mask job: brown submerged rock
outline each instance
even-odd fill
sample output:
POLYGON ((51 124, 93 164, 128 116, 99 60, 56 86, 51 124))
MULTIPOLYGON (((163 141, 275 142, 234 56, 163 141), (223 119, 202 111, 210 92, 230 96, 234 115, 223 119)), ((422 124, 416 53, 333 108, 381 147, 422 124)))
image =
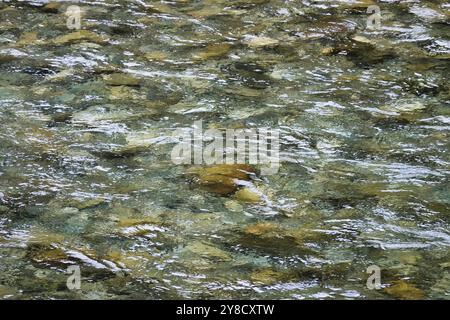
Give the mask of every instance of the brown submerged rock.
POLYGON ((243 232, 248 235, 259 236, 264 234, 273 232, 278 231, 278 227, 272 223, 266 222, 261 222, 263 223, 259 223, 253 224, 248 226, 243 229, 243 232))
POLYGON ((227 195, 232 193, 236 191, 238 187, 233 178, 225 176, 219 175, 210 175, 206 174, 200 176, 198 180, 199 185, 203 188, 210 192, 222 195, 227 195))
POLYGON ((405 300, 420 300, 424 298, 424 294, 423 291, 417 288, 411 284, 401 280, 394 282, 394 284, 384 290, 386 293, 394 297, 395 298, 405 300))
POLYGON ((70 258, 62 249, 54 245, 35 244, 31 244, 28 248, 27 256, 33 263, 54 266, 61 266, 66 265, 71 263, 70 258))
POLYGON ((58 2, 49 2, 41 8, 42 11, 48 13, 58 13, 61 9, 63 5, 62 3, 58 2))
POLYGON ((230 165, 224 164, 203 168, 194 168, 189 171, 188 174, 192 174, 196 176, 194 182, 196 183, 207 191, 221 195, 228 195, 237 191, 239 184, 239 180, 249 181, 252 174, 255 174, 255 170, 251 166, 244 164, 234 164, 230 165))

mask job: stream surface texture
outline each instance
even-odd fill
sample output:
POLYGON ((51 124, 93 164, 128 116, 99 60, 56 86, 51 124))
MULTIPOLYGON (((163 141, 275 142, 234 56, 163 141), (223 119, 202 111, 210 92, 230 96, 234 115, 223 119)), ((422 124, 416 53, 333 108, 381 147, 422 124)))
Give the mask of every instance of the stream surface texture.
POLYGON ((0 2, 0 299, 446 299, 450 298, 450 81, 450 6, 448 1, 343 1, 272 0, 74 1, 4 1, 0 2), (201 119, 204 129, 276 129, 280 132, 279 172, 265 176, 260 174, 261 165, 253 165, 249 176, 236 166, 213 166, 173 163, 171 153, 178 140, 171 135, 178 128, 190 128, 201 119), (81 274, 81 289, 69 291, 67 267, 79 266, 81 274), (381 271, 381 288, 371 289, 367 285, 370 265, 381 271), (379 6, 381 20, 377 23, 367 10, 372 5, 379 6), (244 185, 235 185, 236 177, 244 178, 244 185), (80 29, 76 29, 78 8, 80 12, 80 29))

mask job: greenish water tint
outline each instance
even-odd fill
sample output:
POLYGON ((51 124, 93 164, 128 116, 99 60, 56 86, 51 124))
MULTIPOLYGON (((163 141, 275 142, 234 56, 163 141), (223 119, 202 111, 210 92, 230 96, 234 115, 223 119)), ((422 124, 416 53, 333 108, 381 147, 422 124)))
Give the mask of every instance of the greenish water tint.
POLYGON ((194 298, 345 299, 450 298, 449 162, 450 107, 450 7, 447 1, 381 1, 381 29, 366 31, 367 7, 376 1, 280 1, 273 0, 137 1, 95 1, 72 2, 82 8, 81 31, 67 29, 65 11, 70 2, 24 1, 1 1, 0 15, 0 298, 27 299, 187 299, 194 298), (264 196, 264 201, 249 202, 247 193, 220 195, 201 188, 189 174, 192 166, 174 165, 169 157, 174 144, 171 134, 175 128, 188 127, 200 119, 206 128, 279 128, 281 136, 280 155, 281 166, 277 175, 256 178, 250 183, 264 196), (81 266, 81 291, 68 291, 66 268, 71 265, 81 266), (368 266, 380 266, 382 290, 369 290, 366 285, 368 266))

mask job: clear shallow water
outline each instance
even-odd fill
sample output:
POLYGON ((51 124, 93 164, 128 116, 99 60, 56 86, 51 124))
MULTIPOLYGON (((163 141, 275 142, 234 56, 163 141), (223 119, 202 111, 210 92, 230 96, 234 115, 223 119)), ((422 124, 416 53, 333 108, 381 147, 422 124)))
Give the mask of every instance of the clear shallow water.
POLYGON ((0 298, 31 299, 54 298, 110 299, 241 298, 342 299, 448 298, 450 293, 449 174, 449 6, 445 1, 379 2, 383 17, 380 30, 365 31, 368 1, 208 1, 79 1, 84 11, 81 34, 67 29, 65 11, 69 2, 45 7, 46 1, 4 1, 0 6, 0 298), (234 195, 221 196, 199 187, 188 174, 192 166, 174 165, 170 158, 173 129, 192 126, 195 120, 203 120, 205 128, 279 128, 281 133, 281 167, 277 175, 256 178, 252 183, 267 199, 258 205, 241 201, 234 195), (81 265, 82 290, 70 292, 66 287, 68 265, 81 265), (383 289, 366 289, 367 269, 371 264, 381 267, 383 289))

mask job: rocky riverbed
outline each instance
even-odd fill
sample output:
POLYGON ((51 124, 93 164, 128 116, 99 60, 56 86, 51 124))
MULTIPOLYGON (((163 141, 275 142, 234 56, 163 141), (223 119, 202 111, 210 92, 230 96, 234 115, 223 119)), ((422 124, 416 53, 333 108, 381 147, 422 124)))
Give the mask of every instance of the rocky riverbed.
POLYGON ((62 1, 5 1, 0 2, 0 299, 375 299, 448 299, 450 295, 450 151, 450 6, 447 1, 306 1, 261 0, 141 1, 102 0, 62 1), (173 130, 189 127, 201 120, 205 129, 245 129, 272 128, 280 131, 279 171, 266 177, 258 165, 240 164, 206 165, 174 164, 170 156, 174 146, 173 130), (82 288, 73 291, 66 287, 68 266, 80 266, 82 288), (381 269, 381 288, 374 290, 367 287, 370 265, 381 269), (368 28, 368 6, 380 6, 379 28, 368 28), (67 10, 71 4, 80 9, 79 28, 73 25, 67 10))

